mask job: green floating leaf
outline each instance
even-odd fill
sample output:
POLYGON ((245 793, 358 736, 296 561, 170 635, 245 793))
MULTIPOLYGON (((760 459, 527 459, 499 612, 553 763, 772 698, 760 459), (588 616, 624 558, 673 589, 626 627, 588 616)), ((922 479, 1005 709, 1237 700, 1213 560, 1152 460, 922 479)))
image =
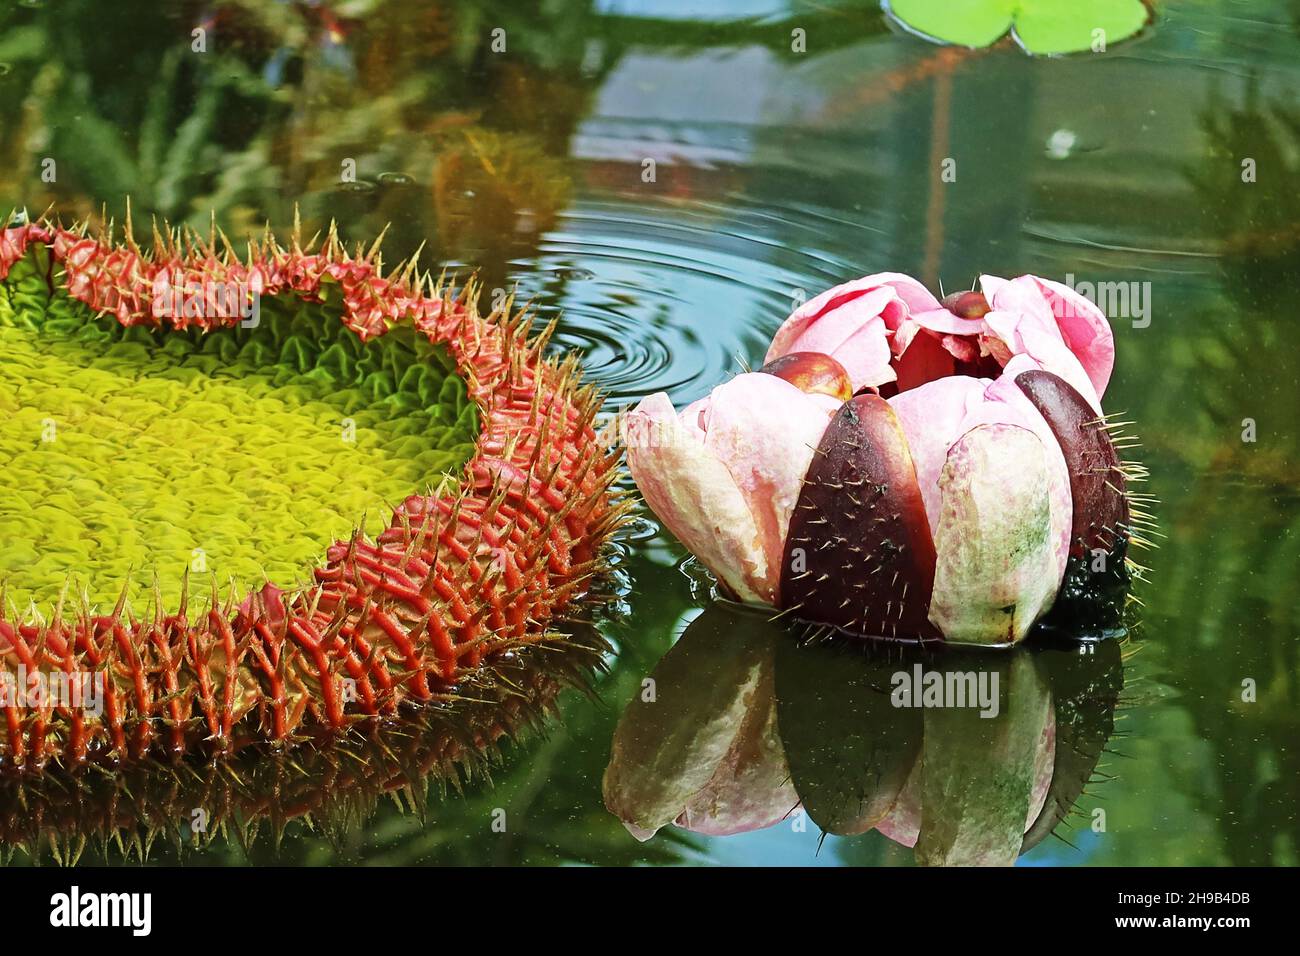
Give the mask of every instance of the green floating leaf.
POLYGON ((923 34, 945 42, 974 47, 984 47, 990 45, 1003 36, 1012 26, 1014 10, 1017 4, 1014 0, 892 0, 888 7, 895 17, 907 26, 923 34))
POLYGON ((1093 49, 1097 43, 1108 44, 1125 39, 1139 32, 1148 21, 1148 11, 1140 0, 1040 0, 1021 4, 1015 18, 1015 32, 1022 44, 1033 53, 1065 53, 1093 49))
POLYGON ((1134 35, 1147 23, 1149 12, 1142 0, 890 0, 888 7, 893 16, 909 28, 944 42, 974 47, 989 46, 1011 30, 1029 52, 1039 54, 1069 53, 1101 48, 1134 35))

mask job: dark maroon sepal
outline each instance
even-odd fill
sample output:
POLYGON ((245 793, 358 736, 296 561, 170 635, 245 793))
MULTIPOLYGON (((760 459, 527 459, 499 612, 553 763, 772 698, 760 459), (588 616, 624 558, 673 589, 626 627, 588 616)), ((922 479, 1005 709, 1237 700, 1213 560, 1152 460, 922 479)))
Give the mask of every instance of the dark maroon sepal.
POLYGON ((935 551, 914 466, 903 431, 891 406, 877 395, 859 395, 846 402, 829 424, 814 455, 791 520, 785 548, 780 589, 780 604, 801 618, 866 635, 893 638, 938 638, 938 631, 928 620, 935 570, 935 551))
POLYGON ((1125 479, 1118 456, 1103 420, 1074 388, 1057 375, 1043 370, 1030 370, 1017 375, 1015 382, 1041 414, 1056 437, 1065 457, 1071 486, 1073 512, 1070 556, 1080 558, 1098 549, 1112 554, 1128 536, 1129 512, 1125 479))

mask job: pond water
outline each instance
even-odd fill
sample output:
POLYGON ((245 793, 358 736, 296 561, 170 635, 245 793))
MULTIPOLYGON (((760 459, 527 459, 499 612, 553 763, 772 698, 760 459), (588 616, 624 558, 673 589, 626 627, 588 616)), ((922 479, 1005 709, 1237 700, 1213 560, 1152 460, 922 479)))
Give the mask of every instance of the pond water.
MULTIPOLYGON (((211 209, 228 232, 292 223, 294 203, 314 226, 336 218, 350 239, 367 239, 391 222, 386 249, 394 262, 426 242, 423 262, 481 275, 488 289, 517 287, 543 317, 561 316, 556 347, 578 349, 613 411, 661 389, 680 407, 761 358, 773 330, 802 298, 866 272, 903 271, 951 292, 983 272, 1107 284, 1118 356, 1106 405, 1135 423, 1165 539, 1147 556, 1140 622, 1125 644, 1115 729, 1069 828, 1029 848, 1020 865, 1296 864, 1300 855, 1300 616, 1294 599, 1300 568, 1300 380, 1295 309, 1300 272, 1300 6, 1283 0, 1161 2, 1147 31, 1102 53, 1035 59, 1007 42, 981 51, 941 47, 895 29, 871 3, 785 0, 573 0, 523 12, 515 2, 354 2, 337 16, 324 4, 175 3, 161 16, 152 2, 67 1, 0 12, 0 204, 81 217, 131 195, 135 214, 206 226, 211 209), (206 51, 191 51, 191 30, 206 29, 206 51), (806 30, 806 53, 790 49, 793 29, 806 30), (57 157, 57 178, 43 178, 43 157, 57 157), (940 182, 939 168, 954 159, 955 181, 940 182), (339 182, 352 161, 357 182, 339 182)), ((841 837, 790 821, 732 836, 706 836, 670 827, 639 843, 605 807, 601 785, 619 718, 663 655, 709 602, 707 582, 646 514, 618 543, 617 599, 598 624, 613 649, 592 697, 566 692, 549 730, 508 748, 488 787, 477 779, 418 816, 385 804, 340 835, 291 827, 280 846, 221 841, 184 859, 198 862, 912 864, 914 852, 876 831, 841 837)))

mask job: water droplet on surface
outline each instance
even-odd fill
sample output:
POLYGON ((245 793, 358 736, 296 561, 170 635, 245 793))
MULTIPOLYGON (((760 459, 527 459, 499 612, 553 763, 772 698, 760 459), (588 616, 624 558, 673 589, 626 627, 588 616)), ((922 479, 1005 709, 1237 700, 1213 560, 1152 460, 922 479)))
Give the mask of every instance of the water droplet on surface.
POLYGON ((560 267, 551 270, 552 274, 560 278, 579 281, 588 280, 595 278, 595 273, 588 269, 577 267, 560 267))
POLYGON ((415 185, 415 179, 407 174, 398 172, 383 172, 376 178, 379 185, 391 187, 403 187, 415 185))
POLYGON ((378 188, 375 183, 365 180, 358 180, 353 182, 340 184, 339 191, 347 193, 372 193, 378 188))
POLYGON ((1077 144, 1077 135, 1071 130, 1062 128, 1053 132, 1047 141, 1046 148, 1047 157, 1055 159, 1064 159, 1072 155, 1077 144))

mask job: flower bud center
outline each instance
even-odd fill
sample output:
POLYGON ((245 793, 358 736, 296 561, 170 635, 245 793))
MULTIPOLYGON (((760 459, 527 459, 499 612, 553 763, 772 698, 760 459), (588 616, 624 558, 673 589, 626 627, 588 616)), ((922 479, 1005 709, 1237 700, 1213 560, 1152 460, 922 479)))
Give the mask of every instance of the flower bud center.
POLYGON ((991 310, 987 300, 982 292, 972 290, 950 294, 942 300, 942 305, 951 312, 964 319, 980 319, 991 310))

